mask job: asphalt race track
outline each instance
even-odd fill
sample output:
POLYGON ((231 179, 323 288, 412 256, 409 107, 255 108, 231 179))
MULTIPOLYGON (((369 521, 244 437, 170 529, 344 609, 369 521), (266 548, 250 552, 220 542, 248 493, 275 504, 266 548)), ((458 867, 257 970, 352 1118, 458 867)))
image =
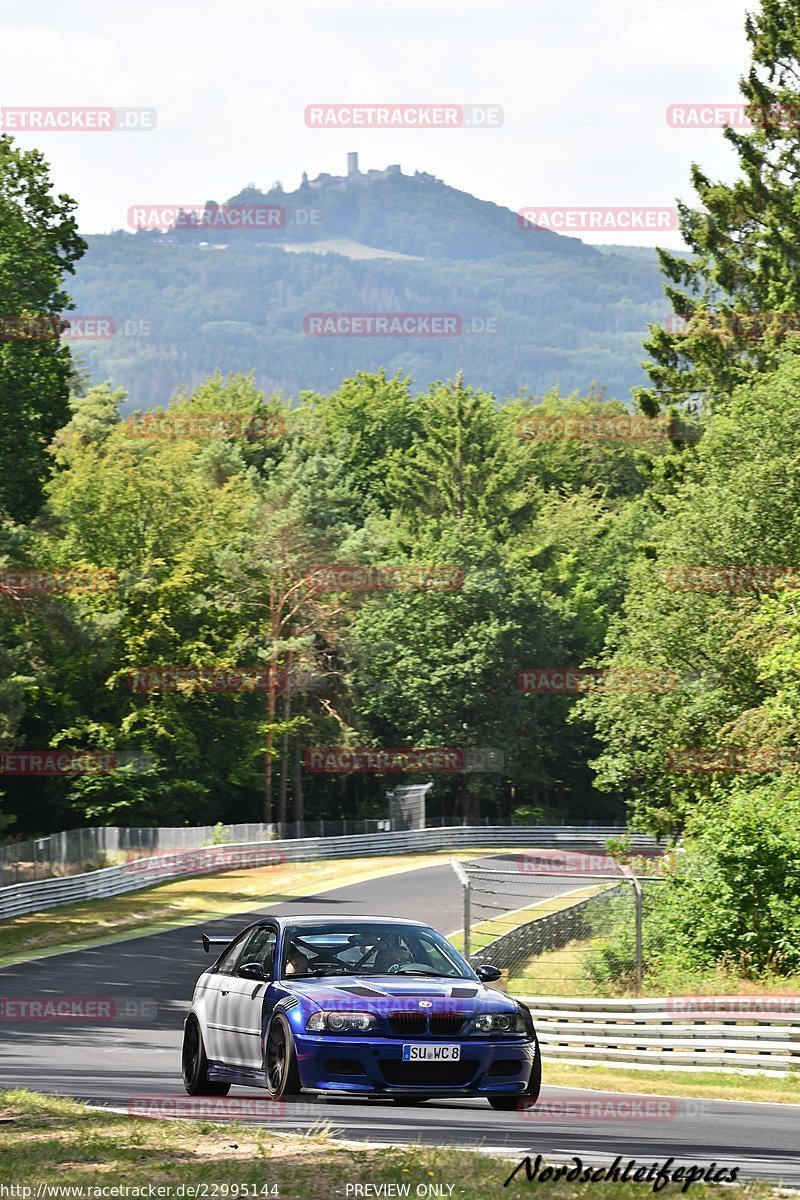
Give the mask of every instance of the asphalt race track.
MULTIPOLYGON (((82 949, 0 969, 0 999, 84 997, 111 998, 131 1015, 93 1022, 0 1020, 0 1076, 3 1087, 23 1087, 62 1094, 124 1110, 139 1097, 186 1099, 181 1083, 179 1053, 183 1019, 197 977, 209 962, 200 944, 200 932, 235 933, 259 912, 393 915, 428 921, 447 934, 461 925, 461 892, 449 865, 414 870, 273 905, 266 909, 90 949, 82 949)), ((312 1094, 276 1114, 263 1091, 234 1087, 229 1098, 251 1103, 256 1112, 242 1119, 261 1120, 278 1129, 305 1128, 322 1121, 344 1137, 394 1144, 411 1141, 481 1147, 507 1153, 511 1158, 540 1154, 560 1162, 578 1154, 586 1165, 610 1164, 617 1154, 644 1166, 673 1157, 676 1164, 740 1166, 740 1177, 764 1176, 800 1187, 800 1106, 738 1102, 664 1099, 655 1118, 641 1119, 643 1096, 614 1096, 615 1101, 630 1100, 634 1117, 622 1117, 620 1104, 613 1119, 533 1110, 523 1114, 495 1113, 484 1100, 432 1102, 406 1109, 387 1101, 316 1100, 312 1094)), ((598 1100, 598 1093, 544 1086, 542 1102, 598 1100)), ((553 895, 571 889, 575 880, 551 879, 553 895)), ((514 856, 480 859, 485 866, 504 866, 514 856)), ((498 1179, 506 1177, 507 1167, 498 1163, 498 1179)))

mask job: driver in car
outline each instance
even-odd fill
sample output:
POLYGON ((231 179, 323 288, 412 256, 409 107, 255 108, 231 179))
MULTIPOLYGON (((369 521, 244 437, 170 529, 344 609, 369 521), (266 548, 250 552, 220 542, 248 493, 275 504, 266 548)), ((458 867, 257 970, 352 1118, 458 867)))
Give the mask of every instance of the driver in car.
POLYGON ((286 975, 305 974, 309 969, 311 965, 311 961, 305 953, 294 943, 290 943, 287 954, 286 963, 286 975))
POLYGON ((376 953, 374 963, 375 971, 379 973, 391 973, 393 968, 396 970, 403 965, 413 960, 410 952, 400 939, 392 935, 383 938, 376 953))

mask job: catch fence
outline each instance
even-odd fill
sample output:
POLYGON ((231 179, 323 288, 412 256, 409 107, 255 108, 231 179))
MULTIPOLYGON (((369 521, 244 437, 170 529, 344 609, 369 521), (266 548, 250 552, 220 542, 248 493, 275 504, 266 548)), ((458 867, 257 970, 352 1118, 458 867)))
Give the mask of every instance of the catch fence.
POLYGON ((510 991, 576 995, 640 994, 647 955, 656 952, 653 933, 649 928, 645 937, 645 914, 651 905, 653 890, 671 870, 675 857, 662 853, 640 854, 633 867, 619 863, 606 853, 550 852, 545 849, 513 855, 511 865, 493 870, 477 864, 452 865, 462 884, 464 904, 462 947, 473 963, 490 963, 502 968, 510 991))

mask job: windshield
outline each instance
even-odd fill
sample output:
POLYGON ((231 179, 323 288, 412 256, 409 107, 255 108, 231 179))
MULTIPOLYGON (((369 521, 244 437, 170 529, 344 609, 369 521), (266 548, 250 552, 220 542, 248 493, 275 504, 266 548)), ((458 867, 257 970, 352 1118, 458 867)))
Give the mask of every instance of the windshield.
POLYGON ((354 921, 287 927, 284 938, 280 976, 319 976, 340 974, 383 975, 387 974, 472 979, 477 978, 467 963, 441 934, 427 927, 396 924, 365 923, 354 921))

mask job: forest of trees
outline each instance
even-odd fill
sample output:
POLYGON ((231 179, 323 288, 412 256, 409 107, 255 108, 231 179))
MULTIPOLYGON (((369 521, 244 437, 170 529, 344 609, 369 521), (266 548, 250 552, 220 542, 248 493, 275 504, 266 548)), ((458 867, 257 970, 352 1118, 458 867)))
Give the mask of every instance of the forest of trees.
MULTIPOLYGON (((460 817, 507 816, 523 807, 586 819, 622 816, 619 791, 605 799, 593 792, 588 762, 598 751, 587 722, 565 723, 574 696, 524 693, 517 676, 528 668, 574 668, 602 650, 605 615, 619 607, 637 539, 652 518, 644 494, 659 458, 676 453, 667 444, 527 442, 517 436, 516 423, 532 404, 527 400, 500 405, 458 380, 415 396, 407 380, 363 373, 326 397, 307 395, 292 408, 263 400, 247 377, 215 378, 169 407, 168 414, 283 414, 283 436, 209 438, 141 437, 135 424, 118 416, 122 395, 105 384, 72 399, 72 417, 52 443, 55 471, 36 522, 4 527, 6 585, 15 571, 77 571, 57 593, 8 588, 2 614, 4 647, 14 666, 5 684, 10 743, 135 750, 153 757, 150 769, 62 780, 7 780, 8 805, 29 827, 32 822, 182 823, 256 818, 262 811, 266 739, 275 752, 275 792, 270 812, 280 818, 382 815, 386 779, 303 774, 302 790, 294 766, 311 746, 451 747, 498 751, 491 771, 438 776, 431 804, 460 817), (384 591, 328 590, 313 572, 324 563, 455 568, 454 587, 413 580, 384 591), (253 668, 274 668, 260 687, 216 693, 199 679, 184 678, 175 692, 132 687, 128 676, 146 668, 253 668)), ((621 404, 552 397, 544 409, 580 414, 626 412, 621 404)), ((280 422, 264 422, 267 435, 280 430, 280 422)))
MULTIPOLYGON (((556 384, 567 394, 600 380, 609 396, 627 397, 631 386, 647 382, 641 367, 641 344, 649 323, 662 321, 669 311, 653 251, 642 258, 602 253, 573 239, 542 232, 543 246, 533 233, 520 231, 514 214, 451 189, 408 178, 393 181, 411 207, 403 222, 384 210, 392 180, 372 183, 356 190, 360 211, 324 212, 326 237, 345 237, 383 249, 427 255, 418 261, 384 258, 361 260, 338 253, 291 253, 277 247, 276 240, 299 241, 301 231, 213 233, 195 228, 170 234, 120 232, 91 236, 72 288, 77 314, 111 316, 117 332, 109 339, 74 341, 71 346, 95 379, 111 378, 130 393, 129 407, 162 405, 178 386, 199 384, 217 368, 225 374, 252 372, 261 390, 296 396, 304 390, 328 391, 360 370, 408 374, 421 389, 463 371, 471 384, 502 396, 526 389, 540 394, 556 384), (451 312, 461 317, 461 333, 451 337, 314 337, 305 331, 305 318, 310 312, 451 312), (383 216, 365 228, 362 218, 373 212, 383 216), (493 209, 498 216, 488 224, 482 209, 493 209)), ((277 200, 273 193, 243 193, 232 202, 262 204, 277 200)), ((335 190, 330 196, 341 204, 355 193, 335 190)), ((313 192, 311 204, 325 194, 313 192)))

